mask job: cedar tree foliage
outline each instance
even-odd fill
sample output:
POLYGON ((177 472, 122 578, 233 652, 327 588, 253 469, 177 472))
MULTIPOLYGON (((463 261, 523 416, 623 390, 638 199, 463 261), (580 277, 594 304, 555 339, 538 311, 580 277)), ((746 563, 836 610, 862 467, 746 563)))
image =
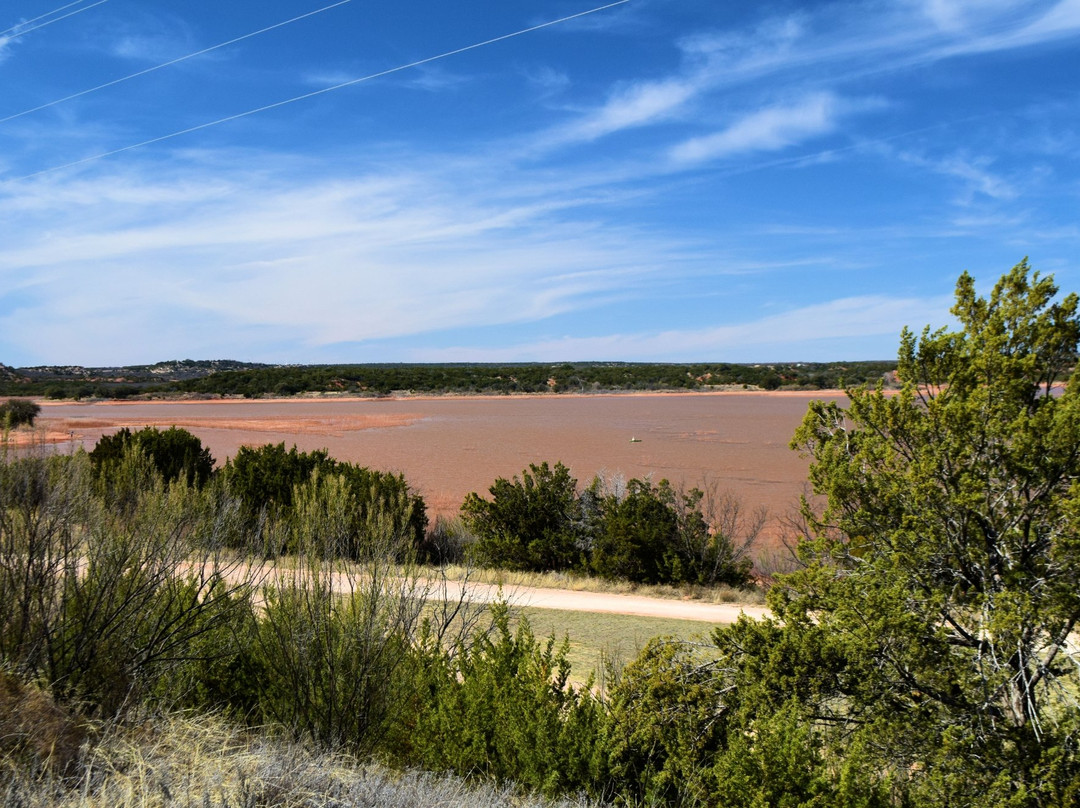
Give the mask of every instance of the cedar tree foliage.
POLYGON ((1080 389, 1075 377, 1062 386, 1076 360, 1080 330, 1075 293, 1059 299, 1052 278, 1030 271, 1026 259, 1001 278, 988 298, 978 297, 971 276, 961 275, 952 312, 963 329, 902 333, 898 364, 903 388, 897 395, 863 387, 846 391, 850 403, 813 402, 791 445, 811 457, 810 479, 823 507, 803 506, 814 536, 800 547, 808 566, 784 579, 769 600, 786 632, 827 639, 834 665, 817 673, 809 713, 824 726, 862 734, 882 752, 884 770, 919 781, 945 805, 974 798, 978 804, 1049 804, 1047 794, 1080 783, 1076 762, 1078 670, 1075 635, 1080 608, 1080 389))

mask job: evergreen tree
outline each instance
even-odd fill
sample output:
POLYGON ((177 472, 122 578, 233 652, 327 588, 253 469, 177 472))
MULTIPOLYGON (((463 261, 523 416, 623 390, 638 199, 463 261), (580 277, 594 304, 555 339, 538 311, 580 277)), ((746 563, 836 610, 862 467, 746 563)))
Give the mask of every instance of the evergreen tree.
MULTIPOLYGON (((1080 611, 1080 385, 1060 383, 1074 365, 1080 333, 1076 294, 1058 300, 1053 280, 1031 272, 1025 260, 1000 280, 987 300, 976 295, 972 277, 960 276, 953 313, 963 327, 959 332, 924 330, 919 339, 905 329, 898 356, 903 391, 890 396, 881 389, 848 389, 849 404, 813 402, 792 444, 811 457, 810 480, 825 504, 820 511, 804 506, 814 536, 800 548, 808 566, 785 578, 769 599, 784 639, 757 645, 758 663, 778 641, 791 648, 786 664, 820 724, 849 739, 854 732, 876 752, 880 769, 909 779, 909 793, 932 804, 1049 805, 1080 782, 1077 754, 1079 679, 1074 635, 1080 611), (830 661, 799 669, 798 659, 830 661)), ((753 633, 745 626, 716 635, 722 649, 733 655, 745 653, 753 633)))

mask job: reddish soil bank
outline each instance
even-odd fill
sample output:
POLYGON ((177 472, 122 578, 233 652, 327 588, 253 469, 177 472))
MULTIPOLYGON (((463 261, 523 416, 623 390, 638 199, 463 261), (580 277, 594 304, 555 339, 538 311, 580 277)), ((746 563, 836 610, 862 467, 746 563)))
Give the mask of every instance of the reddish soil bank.
POLYGON ((804 489, 808 462, 787 447, 812 398, 838 397, 840 393, 731 393, 534 397, 465 397, 335 400, 234 401, 64 404, 44 403, 39 423, 45 431, 91 448, 99 437, 124 427, 180 425, 197 435, 221 463, 241 446, 283 442, 307 450, 327 448, 333 456, 379 469, 400 472, 423 494, 432 513, 454 514, 469 491, 485 492, 496 477, 517 475, 531 463, 563 461, 583 484, 599 472, 634 477, 650 475, 688 486, 710 484, 738 494, 748 510, 764 504, 775 517, 788 514, 804 489))

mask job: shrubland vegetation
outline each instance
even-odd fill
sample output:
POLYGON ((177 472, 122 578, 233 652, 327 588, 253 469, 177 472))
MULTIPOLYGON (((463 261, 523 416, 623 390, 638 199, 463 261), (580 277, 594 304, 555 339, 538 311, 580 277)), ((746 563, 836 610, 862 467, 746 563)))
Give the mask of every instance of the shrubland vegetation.
POLYGON ((40 406, 32 401, 24 399, 10 399, 0 403, 0 429, 8 430, 23 426, 33 426, 34 422, 40 411, 40 406))
MULTIPOLYGON (((299 519, 298 509, 318 507, 322 492, 342 498, 340 523, 335 526, 336 538, 335 552, 344 557, 358 560, 366 554, 365 537, 373 535, 376 521, 388 520, 396 533, 408 539, 398 553, 415 552, 424 542, 428 522, 424 500, 411 491, 403 475, 381 472, 330 458, 326 451, 298 452, 295 446, 287 451, 282 443, 255 448, 241 447, 222 469, 223 484, 238 501, 244 518, 252 532, 259 533, 259 523, 284 517, 299 519)), ((275 537, 262 530, 261 535, 274 540, 266 548, 273 553, 294 553, 300 550, 296 532, 275 537)))
POLYGON ((224 361, 185 361, 127 368, 42 367, 12 369, 0 364, 0 395, 41 396, 58 399, 200 396, 276 397, 309 394, 384 396, 396 392, 435 394, 593 393, 598 392, 674 390, 702 391, 731 386, 758 389, 827 389, 845 384, 875 383, 895 370, 895 362, 798 363, 748 364, 718 363, 672 364, 608 362, 493 364, 396 364, 276 366, 224 361))
POLYGON ((852 382, 876 380, 894 368, 893 362, 856 362, 852 363, 789 363, 766 365, 746 365, 723 363, 677 364, 626 363, 582 363, 498 365, 482 364, 411 365, 364 365, 269 367, 216 374, 173 384, 170 389, 185 392, 256 397, 264 395, 290 395, 315 392, 387 395, 394 391, 433 393, 571 393, 638 390, 703 390, 726 385, 749 386, 771 389, 787 387, 825 388, 837 386, 842 379, 852 382))
POLYGON ((677 492, 668 481, 629 480, 596 478, 581 492, 568 469, 559 462, 552 468, 546 463, 532 466, 511 481, 499 477, 490 489, 490 500, 471 493, 460 508, 464 524, 476 539, 466 550, 483 565, 519 570, 579 570, 607 578, 646 584, 686 584, 746 586, 752 582, 749 551, 766 519, 763 511, 744 516, 736 500, 692 489, 688 492, 677 492))
MULTIPOLYGON (((571 797, 554 800, 524 797, 510 782, 481 781, 417 770, 402 771, 338 751, 319 749, 267 728, 249 729, 214 714, 171 714, 136 726, 117 728, 94 741, 91 748, 79 755, 78 739, 55 736, 38 722, 30 730, 43 740, 75 742, 74 754, 81 757, 78 787, 59 778, 33 777, 29 768, 0 769, 0 804, 6 808, 143 808, 169 805, 250 808, 336 807, 423 808, 584 808, 600 804, 584 798, 571 797)), ((28 712, 40 723, 48 700, 40 691, 23 687, 11 692, 17 712, 28 712)), ((0 689, 0 705, 7 706, 6 691, 0 689)), ((5 724, 0 730, 10 730, 13 724, 5 724)))
MULTIPOLYGON (((352 466, 275 447, 251 451, 249 476, 229 467, 206 478, 162 461, 172 451, 199 463, 185 440, 127 437, 103 457, 4 452, 0 470, 0 765, 9 786, 0 797, 8 805, 57 804, 113 788, 98 764, 119 739, 154 733, 152 716, 212 714, 204 726, 276 734, 266 745, 293 744, 299 761, 330 753, 516 786, 546 796, 577 795, 622 805, 1050 808, 1080 802, 1080 588, 1080 388, 1055 384, 1075 364, 1080 332, 1076 295, 1065 297, 1021 263, 985 299, 961 276, 954 312, 963 330, 903 334, 899 360, 903 390, 849 389, 849 406, 813 403, 792 444, 809 456, 815 500, 805 502, 799 570, 779 577, 767 596, 774 617, 714 629, 708 644, 656 639, 624 666, 610 666, 584 686, 572 684, 565 643, 535 637, 526 621, 513 624, 505 604, 490 610, 440 599, 438 586, 416 565, 418 548, 414 500, 402 480, 365 477, 352 466), (288 563, 263 563, 285 548, 288 563)), ((582 489, 559 464, 536 466, 462 506, 482 558, 525 568, 582 565, 623 575, 695 580, 739 563, 739 514, 716 520, 705 495, 647 481, 595 481, 582 489)), ((294 804, 289 778, 277 787, 252 774, 250 795, 221 797, 221 804, 294 804)), ((357 793, 342 785, 309 792, 326 804, 343 804, 357 793)), ((166 791, 185 789, 158 766, 145 780, 166 791)), ((176 799, 213 804, 216 792, 198 785, 176 799)), ((130 760, 112 766, 117 777, 141 766, 130 760)))
POLYGON ((201 488, 207 483, 214 471, 214 459, 198 438, 185 430, 175 427, 162 431, 149 426, 134 433, 126 427, 111 435, 102 436, 90 453, 90 460, 97 476, 107 481, 116 477, 116 467, 134 450, 142 453, 162 477, 165 484, 174 482, 182 477, 187 484, 201 488))
POLYGON ((51 399, 125 399, 153 389, 159 389, 166 384, 216 373, 265 366, 228 360, 181 360, 147 365, 116 367, 46 366, 12 368, 0 362, 0 395, 45 397, 51 399))

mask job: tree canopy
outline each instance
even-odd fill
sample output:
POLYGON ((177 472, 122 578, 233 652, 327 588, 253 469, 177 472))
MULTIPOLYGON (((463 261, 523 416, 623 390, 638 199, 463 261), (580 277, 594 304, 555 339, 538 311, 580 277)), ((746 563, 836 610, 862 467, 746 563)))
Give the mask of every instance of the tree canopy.
POLYGON ((899 353, 900 393, 858 387, 847 391, 849 403, 813 402, 792 444, 811 458, 810 481, 824 505, 803 504, 812 535, 800 548, 806 567, 786 577, 769 597, 779 623, 716 632, 721 650, 755 659, 738 665, 768 672, 762 692, 774 703, 797 694, 808 717, 835 739, 858 737, 877 758, 879 769, 935 804, 1055 805, 1080 787, 1077 749, 1079 680, 1074 634, 1080 614, 1080 392, 1077 383, 1059 384, 1075 363, 1080 333, 1076 294, 1059 299, 1052 279, 1031 271, 1025 260, 1000 280, 987 299, 978 296, 971 276, 960 276, 953 313, 963 330, 903 331, 899 353))
POLYGON ((498 478, 490 488, 491 500, 485 500, 473 492, 466 497, 461 508, 462 518, 477 537, 476 551, 480 560, 513 569, 534 570, 564 569, 573 566, 581 554, 577 545, 580 510, 576 490, 577 482, 565 465, 557 462, 553 468, 545 461, 539 465, 534 464, 513 479, 498 478))
POLYGON ((110 469, 116 468, 128 450, 136 449, 146 454, 167 483, 181 479, 188 484, 202 487, 212 475, 215 461, 208 448, 204 447, 200 439, 186 430, 175 426, 163 431, 148 426, 135 432, 125 427, 110 435, 102 436, 90 453, 90 458, 98 474, 108 474, 110 469))
MULTIPOLYGON (((347 524, 336 552, 356 559, 368 551, 366 537, 372 534, 373 521, 388 520, 397 534, 414 550, 422 544, 428 521, 423 498, 411 490, 403 475, 379 471, 331 458, 326 450, 300 452, 295 445, 286 451, 284 442, 256 447, 241 447, 223 468, 223 477, 228 491, 238 498, 243 516, 249 524, 255 525, 267 514, 304 520, 304 509, 330 496, 332 488, 346 501, 347 524)), ((296 552, 295 535, 286 540, 275 552, 296 552)))
POLYGON ((677 491, 669 482, 634 479, 612 485, 598 476, 581 492, 566 465, 543 463, 531 466, 511 480, 499 477, 490 488, 491 500, 470 492, 460 509, 463 521, 476 540, 472 548, 473 557, 482 563, 505 568, 540 571, 576 568, 605 578, 655 584, 686 584, 746 586, 751 582, 751 564, 747 551, 756 539, 766 516, 760 511, 746 518, 737 499, 729 494, 711 496, 704 512, 702 490, 677 491))
POLYGON ((40 411, 40 406, 35 402, 25 399, 10 399, 0 404, 0 428, 9 429, 23 425, 32 426, 40 411))

